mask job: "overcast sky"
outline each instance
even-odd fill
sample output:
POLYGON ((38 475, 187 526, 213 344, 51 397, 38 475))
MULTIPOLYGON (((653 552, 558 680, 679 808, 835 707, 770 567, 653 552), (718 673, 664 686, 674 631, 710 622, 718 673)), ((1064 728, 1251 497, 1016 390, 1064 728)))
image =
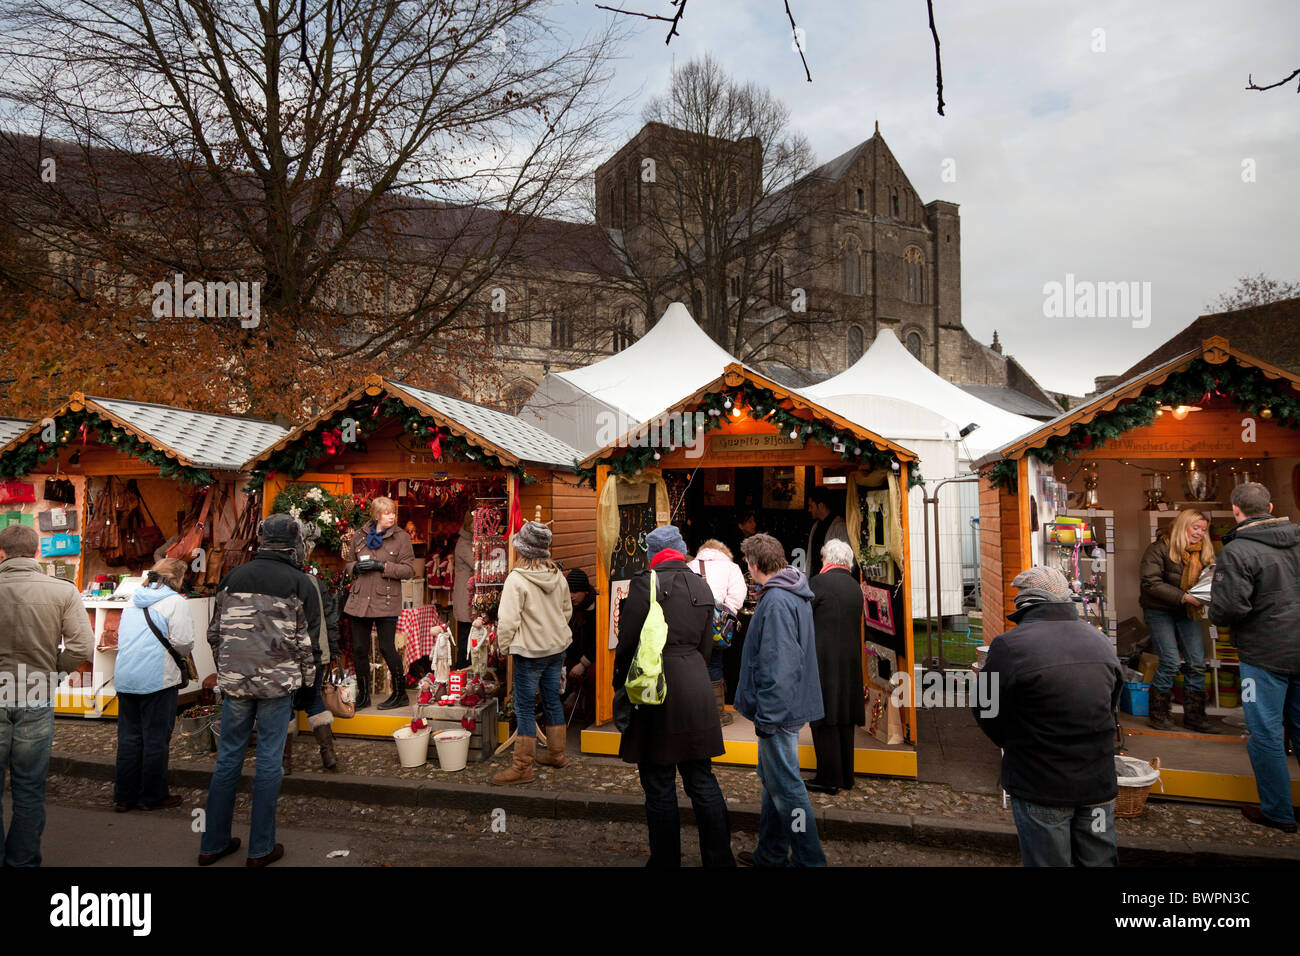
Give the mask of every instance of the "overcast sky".
MULTIPOLYGON (((934 59, 924 0, 789 0, 804 35, 813 82, 806 82, 780 0, 691 0, 677 37, 666 47, 667 24, 620 16, 632 33, 616 73, 616 93, 631 98, 623 138, 640 127, 640 107, 667 85, 671 66, 708 50, 738 79, 764 83, 791 107, 794 121, 824 162, 870 136, 875 121, 924 203, 938 198, 959 203, 963 226, 963 320, 970 333, 987 344, 996 328, 1005 347, 1047 388, 1081 394, 1091 389, 1093 376, 1122 371, 1188 324, 1243 274, 1264 272, 1279 280, 1300 280, 1300 183, 1296 160, 1300 115, 1296 83, 1264 93, 1243 91, 1249 73, 1260 84, 1277 81, 1300 66, 1300 3, 1295 0, 1052 0, 935 0, 935 15, 942 45, 945 117, 936 115, 934 59), (1046 318, 1044 284, 1074 282, 1150 282, 1149 316, 1131 306, 1129 317, 1046 318), (945 159, 956 176, 944 182, 945 159)), ((608 17, 590 0, 561 0, 555 13, 571 29, 596 28, 608 17)), ((669 0, 620 0, 624 9, 670 14, 669 0)))

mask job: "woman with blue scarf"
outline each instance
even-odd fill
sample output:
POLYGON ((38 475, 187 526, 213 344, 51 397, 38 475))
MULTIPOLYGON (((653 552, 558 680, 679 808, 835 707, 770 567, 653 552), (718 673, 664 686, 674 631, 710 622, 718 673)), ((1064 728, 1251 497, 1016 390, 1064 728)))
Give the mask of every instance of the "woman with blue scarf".
POLYGON ((406 532, 397 527, 397 505, 391 498, 378 497, 371 504, 371 522, 353 534, 350 542, 353 559, 346 569, 356 577, 343 611, 351 620, 354 661, 358 683, 357 712, 370 705, 369 681, 370 637, 372 629, 378 631, 379 647, 392 679, 393 691, 390 697, 377 705, 380 710, 405 706, 409 701, 402 658, 395 645, 397 619, 402 607, 401 580, 413 577, 414 554, 410 538, 406 532))

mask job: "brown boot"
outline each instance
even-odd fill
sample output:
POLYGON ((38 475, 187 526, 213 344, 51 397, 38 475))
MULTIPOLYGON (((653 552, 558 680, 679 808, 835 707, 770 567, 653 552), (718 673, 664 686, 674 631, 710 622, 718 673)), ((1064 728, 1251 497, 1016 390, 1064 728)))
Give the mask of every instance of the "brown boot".
POLYGON ((518 736, 515 741, 513 755, 513 763, 512 767, 494 776, 491 782, 497 785, 506 785, 532 782, 534 778, 532 767, 534 761, 537 739, 532 736, 518 736))
POLYGON ((294 739, 297 733, 296 721, 295 724, 291 724, 289 731, 286 737, 282 760, 283 775, 288 776, 292 774, 292 755, 294 739))
POLYGON ((1149 723, 1153 729, 1166 731, 1176 729, 1171 716, 1171 691, 1159 692, 1153 686, 1149 692, 1149 723))
POLYGON ((545 727, 546 739, 546 753, 536 757, 536 764, 559 768, 566 768, 569 763, 565 752, 566 744, 566 725, 558 724, 545 727))
POLYGON ((337 766, 337 758, 330 724, 323 724, 313 728, 313 732, 319 745, 321 759, 323 768, 327 770, 334 770, 337 766))
POLYGON ((1194 732, 1205 734, 1218 734, 1219 730, 1211 723, 1206 713, 1206 696, 1203 690, 1193 690, 1189 688, 1185 691, 1184 714, 1184 727, 1194 732))
POLYGON ((725 680, 721 681, 711 682, 719 715, 720 722, 722 726, 726 726, 733 722, 734 717, 732 713, 726 709, 725 701, 726 685, 725 680))

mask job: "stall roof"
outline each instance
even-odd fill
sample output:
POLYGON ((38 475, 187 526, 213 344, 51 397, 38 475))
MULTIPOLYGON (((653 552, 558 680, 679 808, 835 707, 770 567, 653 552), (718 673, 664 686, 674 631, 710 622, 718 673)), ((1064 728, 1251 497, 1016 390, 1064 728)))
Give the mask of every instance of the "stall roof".
POLYGON ((456 434, 483 448, 507 466, 515 466, 525 462, 572 470, 581 452, 537 427, 505 413, 425 389, 370 375, 361 386, 341 398, 314 418, 296 427, 277 442, 245 462, 245 469, 253 470, 268 457, 286 447, 365 395, 376 396, 382 393, 398 400, 456 434))
POLYGON ((629 441, 653 421, 682 410, 688 410, 697 405, 708 395, 728 390, 746 383, 770 391, 780 401, 789 400, 793 410, 804 410, 854 435, 862 441, 869 441, 879 449, 888 451, 904 462, 914 462, 919 458, 915 453, 811 400, 801 393, 794 391, 734 361, 727 365, 721 374, 685 397, 649 416, 647 420, 609 445, 590 455, 580 463, 582 468, 590 468, 615 454, 620 447, 637 447, 638 443, 629 441))
MULTIPOLYGON (((83 409, 124 430, 187 467, 221 471, 239 471, 248 458, 287 433, 284 428, 264 421, 201 412, 170 406, 87 396, 77 391, 47 417, 56 418, 70 409, 76 411, 83 409)), ((37 420, 13 435, 0 450, 1 455, 5 450, 38 434, 41 426, 37 420)))
POLYGON ((1067 412, 987 454, 973 464, 977 469, 1004 459, 1018 459, 1052 438, 1066 433, 1076 424, 1089 422, 1099 414, 1112 411, 1124 401, 1137 397, 1149 386, 1160 385, 1171 375, 1187 368, 1194 360, 1203 358, 1211 364, 1223 364, 1231 360, 1246 368, 1258 368, 1267 378, 1287 380, 1300 391, 1300 376, 1232 347, 1226 337, 1214 336, 1204 340, 1199 347, 1183 353, 1150 370, 1133 376, 1115 385, 1086 403, 1067 412))
POLYGON ((0 450, 15 437, 23 432, 32 423, 28 420, 4 417, 0 417, 0 450))
POLYGON ((1032 419, 1010 413, 971 394, 944 379, 918 361, 898 339, 892 330, 881 329, 865 354, 845 371, 823 382, 802 389, 803 394, 847 415, 852 414, 843 402, 845 396, 880 396, 906 401, 929 410, 963 428, 972 423, 981 426, 966 437, 965 441, 973 456, 979 456, 1025 433, 1039 424, 1032 419))

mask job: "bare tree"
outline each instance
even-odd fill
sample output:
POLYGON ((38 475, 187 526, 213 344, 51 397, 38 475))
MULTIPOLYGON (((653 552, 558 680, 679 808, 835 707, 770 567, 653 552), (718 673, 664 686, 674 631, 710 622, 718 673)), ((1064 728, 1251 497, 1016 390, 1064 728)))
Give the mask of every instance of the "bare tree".
POLYGON ((610 278, 628 296, 644 304, 651 321, 672 298, 687 302, 700 326, 725 349, 747 362, 780 361, 796 365, 806 361, 806 344, 818 318, 799 282, 829 256, 813 226, 827 198, 809 181, 814 161, 806 138, 790 129, 788 108, 756 84, 738 84, 708 55, 675 69, 668 93, 649 102, 642 115, 648 125, 627 158, 637 182, 596 183, 597 218, 610 226, 611 245, 620 269, 610 278))
POLYGON ((1252 276, 1239 277, 1236 287, 1228 293, 1221 294, 1216 301, 1205 306, 1207 312, 1227 312, 1287 299, 1300 297, 1300 281, 1282 282, 1273 279, 1262 273, 1252 276))
POLYGON ((282 343, 306 336, 320 362, 399 363, 482 332, 479 304, 485 289, 540 218, 568 210, 612 105, 600 99, 614 35, 609 31, 564 45, 544 17, 544 0, 484 0, 480 2, 273 0, 231 4, 211 0, 0 0, 0 98, 8 127, 27 135, 9 139, 0 179, 18 242, 53 251, 47 276, 26 275, 33 290, 57 288, 70 260, 89 262, 99 278, 113 277, 138 304, 155 282, 181 272, 186 279, 258 282, 263 320, 258 330, 209 314, 182 318, 236 357, 252 337, 282 343), (42 175, 54 157, 58 174, 42 175))

